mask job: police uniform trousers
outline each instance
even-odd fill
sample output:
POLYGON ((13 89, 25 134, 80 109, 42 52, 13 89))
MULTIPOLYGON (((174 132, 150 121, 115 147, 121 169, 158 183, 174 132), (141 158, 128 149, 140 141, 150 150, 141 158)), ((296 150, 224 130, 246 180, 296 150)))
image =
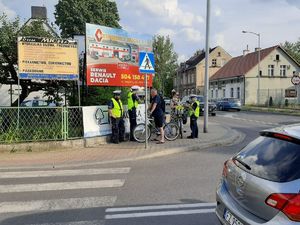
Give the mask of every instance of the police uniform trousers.
POLYGON ((137 119, 136 119, 137 117, 136 108, 132 108, 131 110, 128 110, 129 117, 130 127, 130 140, 133 141, 134 141, 133 133, 135 126, 136 128, 137 123, 137 119))
POLYGON ((124 141, 125 131, 125 127, 123 118, 115 118, 111 117, 112 131, 111 142, 116 143, 118 143, 124 141))
POLYGON ((191 133, 192 131, 191 136, 193 138, 198 138, 198 132, 197 117, 193 115, 191 116, 190 117, 190 123, 191 133))

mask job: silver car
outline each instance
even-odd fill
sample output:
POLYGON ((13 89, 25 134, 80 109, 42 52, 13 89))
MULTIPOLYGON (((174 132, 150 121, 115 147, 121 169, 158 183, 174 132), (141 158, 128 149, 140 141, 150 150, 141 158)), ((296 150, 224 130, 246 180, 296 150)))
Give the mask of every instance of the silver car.
POLYGON ((259 132, 260 136, 245 147, 236 155, 224 163, 223 175, 220 183, 217 189, 217 204, 216 213, 222 225, 300 225, 300 124, 296 124, 259 132))

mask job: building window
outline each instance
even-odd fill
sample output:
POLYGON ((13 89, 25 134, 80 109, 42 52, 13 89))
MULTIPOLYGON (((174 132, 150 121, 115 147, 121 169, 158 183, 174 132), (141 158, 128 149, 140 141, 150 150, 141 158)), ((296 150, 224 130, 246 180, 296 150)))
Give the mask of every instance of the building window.
POLYGON ((218 98, 218 90, 216 90, 216 98, 218 98))
POLYGON ((268 65, 268 76, 274 76, 274 65, 268 65))
POLYGON ((226 96, 226 91, 227 90, 223 89, 223 98, 227 97, 226 96))
POLYGON ((194 89, 191 89, 191 94, 195 94, 194 91, 194 89))
POLYGON ((231 88, 230 95, 231 98, 235 97, 234 96, 234 90, 235 89, 231 88))
POLYGON ((213 100, 214 96, 214 94, 213 96, 214 92, 215 91, 211 90, 211 97, 213 100))
POLYGON ((216 67, 217 65, 217 59, 212 59, 212 67, 216 67))
POLYGON ((222 56, 221 55, 221 52, 218 52, 218 57, 222 56))
POLYGON ((286 75, 287 66, 285 65, 280 65, 280 76, 285 77, 286 75))
POLYGON ((240 99, 240 87, 237 87, 237 98, 240 99))
POLYGON ((276 61, 279 61, 280 59, 280 57, 278 53, 276 56, 276 61))

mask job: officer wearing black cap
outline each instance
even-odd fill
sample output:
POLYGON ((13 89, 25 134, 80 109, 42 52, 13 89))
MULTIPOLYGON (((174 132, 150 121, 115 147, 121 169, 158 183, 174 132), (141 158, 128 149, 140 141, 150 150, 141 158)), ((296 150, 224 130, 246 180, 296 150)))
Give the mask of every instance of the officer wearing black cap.
POLYGON ((108 105, 108 111, 112 127, 112 131, 111 142, 117 144, 120 142, 124 141, 125 129, 124 121, 123 118, 124 112, 123 105, 120 98, 121 94, 121 90, 117 90, 113 92, 114 96, 109 102, 108 105))
POLYGON ((192 139, 197 138, 198 138, 198 129, 197 120, 200 114, 200 103, 201 102, 197 101, 197 95, 193 94, 190 95, 191 102, 189 111, 190 121, 191 135, 186 138, 192 139))
POLYGON ((139 103, 139 99, 137 95, 137 91, 139 90, 139 86, 132 86, 130 91, 128 94, 127 98, 128 110, 130 126, 130 141, 135 141, 134 137, 133 136, 133 131, 137 124, 137 108, 139 103))

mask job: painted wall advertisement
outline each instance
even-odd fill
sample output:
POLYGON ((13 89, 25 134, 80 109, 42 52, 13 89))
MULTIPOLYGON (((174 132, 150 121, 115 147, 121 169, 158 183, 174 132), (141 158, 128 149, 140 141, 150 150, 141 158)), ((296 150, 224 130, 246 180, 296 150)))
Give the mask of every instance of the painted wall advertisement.
POLYGON ((19 75, 20 79, 39 79, 62 80, 78 80, 79 76, 79 67, 77 47, 77 42, 72 40, 62 39, 49 38, 37 37, 18 37, 19 75))
MULTIPOLYGON (((132 85, 144 86, 144 75, 139 72, 139 51, 152 52, 152 37, 148 35, 144 35, 129 33, 121 29, 117 29, 91 24, 86 24, 86 42, 87 64, 87 84, 90 86, 134 86, 132 85)), ((152 87, 152 76, 148 76, 148 85, 152 87)))
MULTIPOLYGON (((108 117, 108 107, 106 106, 86 106, 88 107, 83 107, 83 117, 84 133, 84 137, 87 138, 89 137, 104 136, 111 134, 111 126, 108 117)), ((137 124, 142 123, 145 121, 145 106, 144 104, 140 104, 137 109, 137 124)), ((130 128, 129 119, 127 108, 127 106, 124 106, 124 117, 126 133, 129 133, 130 128)))

